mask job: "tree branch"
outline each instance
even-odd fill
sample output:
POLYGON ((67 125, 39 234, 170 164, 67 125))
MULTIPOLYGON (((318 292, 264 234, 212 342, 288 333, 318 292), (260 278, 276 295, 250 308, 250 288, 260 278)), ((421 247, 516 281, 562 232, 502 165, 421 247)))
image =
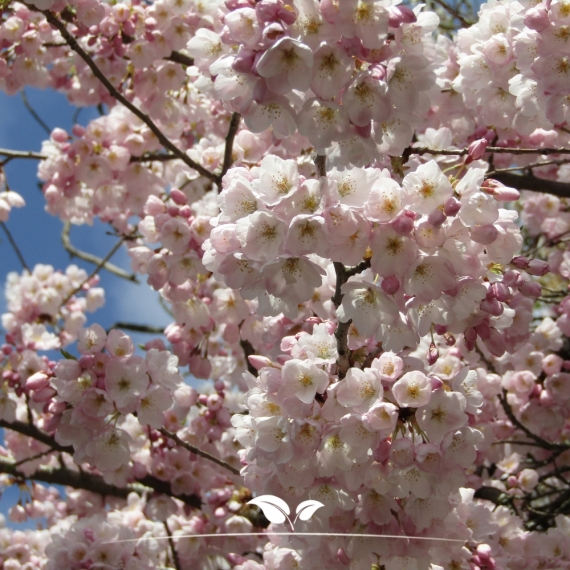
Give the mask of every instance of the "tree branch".
POLYGON ((132 331, 136 332, 154 334, 164 334, 164 328, 147 325, 118 321, 108 328, 107 332, 113 329, 123 329, 132 331))
MULTIPOLYGON (((48 469, 44 467, 34 474, 27 477, 22 474, 21 478, 41 481, 49 483, 55 483, 83 489, 103 494, 121 497, 125 497, 133 490, 140 494, 141 490, 133 489, 127 490, 106 484, 101 476, 84 472, 89 477, 82 479, 72 471, 64 470, 73 475, 68 476, 61 470, 48 469), (96 487, 84 486, 93 483, 96 487), (45 477, 53 477, 57 479, 52 480, 45 477), (108 487, 101 487, 101 482, 108 487)), ((34 426, 20 421, 8 422, 0 419, 0 427, 11 430, 36 440, 49 446, 52 451, 62 452, 73 455, 75 449, 71 446, 63 446, 56 441, 53 436, 34 426)), ((156 492, 181 500, 186 504, 197 508, 201 508, 201 498, 197 495, 174 494, 169 483, 149 474, 136 480, 144 491, 144 486, 156 492)), ((10 468, 12 471, 3 470, 5 464, 0 464, 0 471, 17 476, 21 476, 14 471, 17 465, 6 461, 6 469, 10 468)), ((32 457, 25 460, 31 460, 36 458, 32 457)))
POLYGON ((106 270, 115 275, 122 278, 135 283, 139 283, 136 275, 129 273, 123 269, 99 257, 76 248, 71 244, 70 237, 70 232, 71 224, 67 221, 64 225, 61 236, 61 240, 64 248, 69 252, 71 257, 75 257, 96 265, 101 268, 106 270))
POLYGON ((527 437, 535 441, 541 448, 553 451, 563 449, 570 449, 568 445, 552 443, 547 441, 533 433, 516 418, 506 398, 506 391, 503 389, 503 394, 499 394, 498 398, 506 415, 513 425, 525 433, 527 437))
MULTIPOLYGON (((344 378, 350 366, 350 351, 348 347, 348 332, 351 324, 351 320, 344 322, 338 322, 337 328, 335 332, 335 337, 337 341, 337 348, 338 356, 337 363, 339 379, 344 378)), ((341 262, 333 262, 336 273, 336 277, 335 292, 331 300, 337 309, 340 305, 342 301, 343 295, 341 291, 342 285, 347 282, 348 278, 346 267, 341 262)))
POLYGON ((207 459, 223 467, 235 475, 239 475, 240 471, 225 461, 214 456, 209 453, 204 451, 193 445, 184 441, 175 433, 169 431, 164 428, 160 428, 158 431, 164 436, 169 438, 176 442, 176 444, 195 454, 207 459))
POLYGON ((171 62, 179 63, 183 65, 190 66, 194 65, 194 61, 193 58, 177 51, 173 51, 170 55, 164 58, 166 60, 173 61, 171 62))
POLYGON ((172 554, 175 570, 181 570, 180 560, 172 538, 172 534, 166 520, 163 522, 167 535, 169 544, 172 554))
POLYGON ((528 175, 518 175, 506 172, 500 172, 492 175, 492 178, 508 186, 521 190, 528 190, 543 193, 551 194, 560 197, 566 198, 570 197, 570 183, 561 182, 543 179, 528 175))
MULTIPOLYGON (((520 155, 536 154, 540 155, 563 154, 570 154, 570 148, 566 148, 562 147, 558 148, 526 148, 489 146, 485 149, 487 153, 509 154, 520 155)), ((456 149, 434 149, 424 146, 422 147, 409 147, 404 151, 403 156, 407 158, 412 154, 424 155, 425 154, 433 155, 456 156, 463 156, 468 154, 468 148, 456 149)))
POLYGON ((0 156, 5 156, 8 158, 1 164, 6 164, 10 160, 15 158, 24 159, 30 159, 43 160, 48 158, 47 156, 40 153, 29 151, 20 151, 8 149, 0 149, 0 156))
POLYGON ((9 230, 4 222, 0 222, 0 225, 5 233, 21 264, 24 269, 30 273, 31 272, 19 248, 9 230))
POLYGON ((79 292, 83 287, 86 284, 100 271, 114 254, 120 247, 127 238, 126 236, 123 236, 113 247, 105 257, 106 258, 102 258, 93 271, 82 283, 70 292, 61 303, 62 306, 66 304, 72 296, 79 292))
POLYGON ((233 162, 232 157, 234 139, 240 124, 241 116, 238 112, 234 112, 231 117, 229 128, 226 138, 223 164, 221 173, 219 177, 220 181, 220 190, 221 188, 221 181, 233 162))
POLYGON ((447 11, 451 16, 459 21, 462 27, 466 28, 471 26, 473 24, 466 20, 459 12, 442 0, 432 0, 437 4, 447 11))
POLYGON ((22 89, 21 93, 21 97, 24 105, 28 111, 40 126, 47 134, 49 137, 51 134, 51 130, 48 125, 44 122, 32 106, 29 101, 25 92, 25 89, 22 89))
POLYGON ((219 177, 191 159, 187 154, 182 151, 171 141, 166 137, 150 117, 135 106, 123 95, 113 85, 102 72, 90 56, 78 43, 74 37, 67 29, 64 23, 48 10, 40 10, 33 5, 25 4, 30 9, 42 13, 50 24, 59 31, 69 46, 74 51, 83 59, 94 75, 105 87, 113 97, 128 109, 144 123, 145 123, 161 144, 173 154, 183 161, 186 165, 200 173, 203 176, 217 183, 219 179, 219 177))

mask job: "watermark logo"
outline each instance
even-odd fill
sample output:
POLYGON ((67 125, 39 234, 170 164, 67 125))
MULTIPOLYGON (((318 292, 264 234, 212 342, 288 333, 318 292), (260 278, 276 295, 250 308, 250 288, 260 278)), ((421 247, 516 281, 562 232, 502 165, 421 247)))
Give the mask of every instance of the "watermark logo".
POLYGON ((287 520, 291 527, 291 529, 294 533, 294 524, 298 518, 303 521, 308 521, 318 509, 326 505, 316 500, 307 500, 300 503, 296 509, 296 517, 292 523, 289 517, 291 513, 289 506, 283 499, 272 495, 262 495, 247 502, 247 504, 252 504, 258 506, 262 511, 265 516, 271 523, 278 524, 282 524, 287 520))

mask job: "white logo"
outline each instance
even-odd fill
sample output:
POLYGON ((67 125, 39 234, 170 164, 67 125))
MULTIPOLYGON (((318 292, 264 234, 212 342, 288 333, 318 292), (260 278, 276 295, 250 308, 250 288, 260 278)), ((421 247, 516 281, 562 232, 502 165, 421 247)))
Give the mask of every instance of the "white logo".
POLYGON ((326 505, 316 500, 307 500, 300 503, 297 507, 296 512, 296 516, 293 522, 289 519, 290 509, 286 502, 278 497, 271 495, 262 495, 247 502, 247 504, 252 504, 258 506, 262 511, 266 518, 272 523, 278 524, 283 523, 287 520, 294 532, 294 524, 298 518, 303 521, 308 521, 318 509, 326 505))

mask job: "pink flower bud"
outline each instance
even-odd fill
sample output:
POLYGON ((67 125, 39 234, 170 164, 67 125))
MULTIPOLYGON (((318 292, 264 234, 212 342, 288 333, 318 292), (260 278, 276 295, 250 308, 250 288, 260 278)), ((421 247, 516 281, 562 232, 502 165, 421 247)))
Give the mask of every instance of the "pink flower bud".
POLYGON ((521 285, 522 277, 518 271, 506 270, 503 276, 503 283, 510 287, 517 287, 521 285))
POLYGON ((491 327, 489 330, 489 335, 488 339, 484 339, 484 343, 491 354, 497 357, 501 357, 505 352, 506 349, 504 337, 501 334, 497 329, 491 327))
POLYGON ((172 188, 170 192, 170 196, 174 203, 180 206, 187 204, 187 198, 185 194, 180 190, 177 188, 172 188))
POLYGON ((483 322, 479 324, 474 327, 478 335, 479 336, 484 340, 489 338, 490 332, 490 327, 488 321, 483 321, 483 322))
POLYGON ((512 297, 509 287, 502 282, 497 282, 492 284, 490 289, 493 293, 493 296, 499 301, 504 302, 508 301, 512 297))
POLYGON ((464 332, 464 337, 466 341, 474 343, 476 341, 477 337, 477 331, 472 327, 468 327, 464 332))
POLYGON ((546 262, 538 259, 534 259, 529 262, 527 269, 527 272, 532 275, 537 276, 543 276, 549 272, 549 264, 546 262))
POLYGON ((46 432, 51 433, 55 431, 61 422, 62 418, 62 414, 54 414, 45 425, 44 428, 46 432))
POLYGON ((427 356, 427 360, 429 365, 432 365, 436 363, 439 357, 439 352, 437 348, 433 342, 430 345, 427 356))
POLYGON ((456 215, 459 211, 461 207, 461 203, 454 197, 450 197, 444 204, 444 212, 447 216, 452 217, 456 215))
POLYGON ((443 381, 439 378, 436 376, 429 376, 433 390, 437 390, 443 386, 443 381))
POLYGON ((344 549, 340 548, 337 552, 337 558, 340 563, 346 566, 350 564, 351 560, 347 555, 344 549))
POLYGON ((264 367, 272 367, 272 361, 268 358, 263 356, 257 355, 251 355, 247 357, 249 362, 257 371, 264 367))
POLYGON ((520 192, 513 188, 507 187, 498 181, 493 179, 486 179, 481 186, 481 190, 491 195, 498 201, 512 201, 517 200, 520 196, 520 192))
POLYGON ((442 335, 447 332, 447 329, 445 325, 437 324, 435 324, 434 327, 435 331, 438 335, 442 335))
POLYGON ((483 138, 472 142, 468 147, 468 158, 465 163, 467 163, 480 159, 484 154, 489 143, 487 139, 483 138))
POLYGON ((48 410, 49 413, 56 415, 60 414, 65 410, 67 406, 67 402, 56 402, 52 401, 49 405, 48 410))
POLYGON ((428 216, 428 223, 435 227, 439 227, 446 221, 447 217, 446 214, 439 208, 434 209, 428 216))
POLYGON ((528 10, 525 15, 524 22, 525 26, 535 31, 540 32, 546 29, 550 24, 548 12, 546 8, 542 6, 538 6, 528 10))
POLYGON ((404 214, 405 215, 401 215, 392 222, 392 227, 397 234, 404 235, 408 235, 413 231, 414 227, 413 219, 408 216, 404 214))
POLYGON ((519 288, 521 294, 527 297, 536 298, 540 296, 542 292, 542 288, 540 284, 534 281, 525 281, 519 288))
POLYGON ((521 256, 516 256, 511 260, 511 264, 518 268, 519 269, 525 269, 529 266, 529 261, 527 257, 521 256))
POLYGON ((48 377, 45 373, 41 372, 37 372, 29 377, 26 381, 26 387, 30 390, 40 390, 48 386, 50 382, 48 377))
POLYGON ((53 388, 49 387, 45 387, 41 389, 36 391, 35 391, 31 397, 32 401, 39 403, 46 402, 52 398, 57 392, 53 388))
POLYGON ((384 292, 390 295, 394 294, 400 289, 400 284, 398 278, 394 275, 384 278, 381 284, 381 287, 384 292))
POLYGON ((68 133, 64 130, 60 128, 54 128, 52 132, 50 137, 52 141, 59 143, 65 143, 69 138, 69 137, 68 133))
POLYGON ((242 47, 237 54, 233 61, 231 65, 232 69, 239 73, 252 73, 253 68, 256 54, 256 52, 242 47))
POLYGON ((480 302, 480 309, 489 313, 494 316, 499 316, 503 313, 504 309, 503 305, 495 298, 487 298, 480 302))
POLYGON ((179 214, 180 210, 178 206, 170 206, 167 208, 167 212, 169 216, 173 217, 177 217, 179 214))
POLYGON ((455 337, 451 334, 446 332, 446 333, 443 334, 447 346, 451 346, 455 345, 456 341, 455 337))
POLYGON ((209 378, 212 370, 212 366, 210 362, 207 358, 203 358, 197 354, 192 356, 189 361, 189 367, 190 371, 196 378, 205 379, 209 378))

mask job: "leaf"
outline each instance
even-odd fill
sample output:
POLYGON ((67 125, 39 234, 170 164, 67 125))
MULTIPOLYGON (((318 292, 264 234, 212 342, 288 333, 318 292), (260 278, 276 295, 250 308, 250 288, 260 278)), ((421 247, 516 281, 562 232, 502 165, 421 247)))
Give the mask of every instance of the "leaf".
POLYGON ((63 349, 60 350, 61 353, 64 357, 65 358, 69 360, 77 360, 77 358, 67 351, 63 349))
POLYGON ((263 495, 248 501, 248 504, 252 504, 259 507, 270 522, 277 524, 284 523, 290 513, 289 506, 281 499, 272 495, 263 495))
POLYGON ((324 504, 318 501, 314 500, 308 500, 300 503, 297 507, 296 511, 297 517, 304 521, 309 520, 316 511, 320 508, 325 506, 324 504))

